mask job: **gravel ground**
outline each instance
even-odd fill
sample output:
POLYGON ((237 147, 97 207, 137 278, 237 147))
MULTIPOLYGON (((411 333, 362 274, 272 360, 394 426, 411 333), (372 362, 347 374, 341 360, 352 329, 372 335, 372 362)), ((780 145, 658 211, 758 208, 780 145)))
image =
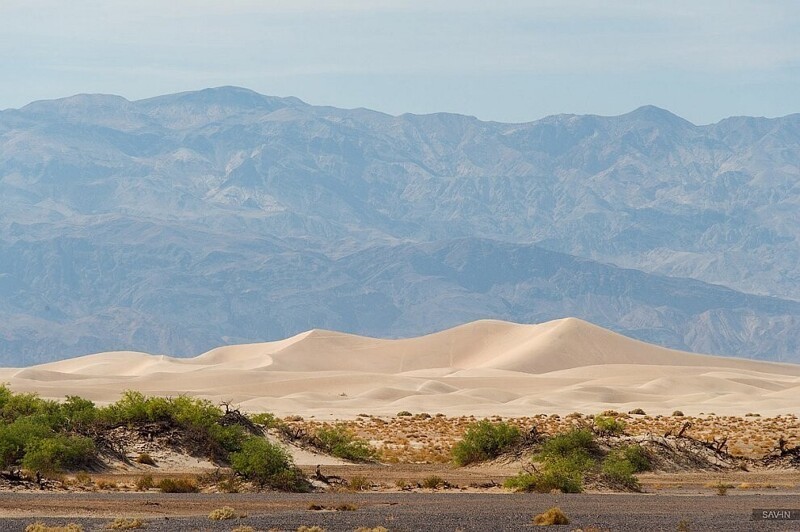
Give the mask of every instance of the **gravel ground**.
POLYGON ((85 530, 101 530, 115 517, 143 517, 147 522, 146 530, 159 531, 194 530, 231 530, 237 526, 248 525, 257 530, 295 530, 302 525, 318 525, 329 531, 351 531, 362 526, 373 527, 380 526, 399 531, 441 530, 446 531, 496 531, 527 530, 533 528, 532 516, 553 506, 559 506, 571 520, 570 526, 556 528, 563 530, 585 529, 623 531, 675 531, 682 521, 689 531, 800 530, 800 521, 767 522, 750 520, 753 508, 800 508, 800 498, 796 495, 768 495, 740 494, 724 496, 637 495, 621 494, 489 494, 467 493, 309 494, 202 494, 180 495, 117 493, 95 494, 58 494, 4 493, 0 497, 0 531, 18 531, 37 519, 51 525, 73 522, 82 524, 85 530), (228 505, 247 517, 219 522, 206 518, 210 510, 228 505), (310 504, 336 506, 345 503, 356 505, 355 511, 313 511, 308 509, 310 504))

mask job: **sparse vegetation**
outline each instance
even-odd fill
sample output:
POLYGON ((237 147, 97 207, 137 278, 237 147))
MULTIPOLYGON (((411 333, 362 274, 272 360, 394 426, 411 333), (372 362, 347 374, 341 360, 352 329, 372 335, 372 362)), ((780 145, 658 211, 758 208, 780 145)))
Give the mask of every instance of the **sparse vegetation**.
POLYGON ((215 509, 210 512, 208 516, 209 519, 217 521, 224 520, 234 519, 236 516, 235 510, 233 508, 225 506, 225 507, 215 509))
POLYGON ((399 412, 395 415, 398 417, 411 417, 413 414, 409 411, 404 410, 399 412))
POLYGON ((255 414, 249 416, 249 419, 254 423, 262 426, 266 428, 274 428, 280 425, 281 422, 274 414, 266 412, 255 414))
POLYGON ((674 417, 683 417, 684 415, 684 413, 680 410, 674 410, 671 415, 674 417))
POLYGON ((440 477, 436 475, 430 475, 422 479, 421 484, 422 488, 433 489, 437 489, 445 486, 446 482, 440 477))
POLYGON ((116 518, 111 522, 106 525, 105 529, 120 530, 127 530, 142 529, 146 527, 145 522, 140 519, 136 518, 116 518))
POLYGON ((650 460, 646 451, 637 445, 630 445, 613 450, 606 455, 600 463, 599 458, 601 454, 591 433, 584 429, 575 429, 569 432, 555 436, 543 443, 539 452, 534 459, 541 464, 538 473, 522 472, 504 481, 504 487, 517 491, 534 491, 544 493, 556 490, 566 493, 580 493, 583 489, 583 479, 585 474, 591 471, 599 472, 606 480, 614 484, 633 490, 639 490, 639 482, 633 474, 650 469, 650 460))
POLYGON ((643 409, 639 408, 636 408, 629 411, 628 414, 633 415, 646 415, 646 413, 643 409))
POLYGON ((69 523, 62 525, 47 525, 41 522, 36 522, 26 526, 25 532, 83 532, 83 527, 79 524, 73 523, 69 523))
POLYGON ((155 460, 152 458, 150 454, 144 452, 139 454, 135 459, 136 462, 141 464, 155 466, 156 464, 155 460))
POLYGON ((557 507, 553 507, 540 514, 537 514, 533 519, 534 524, 539 526, 562 525, 567 525, 570 521, 560 508, 557 507))
POLYGON ((146 491, 155 487, 155 484, 152 475, 144 475, 137 478, 135 482, 135 486, 138 491, 146 491))
POLYGON ((367 491, 372 487, 372 483, 365 477, 360 475, 355 475, 349 479, 347 485, 348 489, 352 491, 367 491))
POLYGON ((362 462, 374 460, 376 453, 374 449, 365 441, 357 437, 349 430, 341 424, 333 426, 324 426, 318 429, 315 434, 315 440, 319 448, 328 453, 336 457, 353 461, 362 462))
POLYGON ((625 429, 625 422, 622 420, 612 416, 595 416, 594 421, 594 430, 598 435, 615 436, 623 434, 625 429))
POLYGON ((231 466, 235 472, 244 478, 257 484, 260 488, 269 487, 289 491, 308 491, 308 484, 301 472, 295 466, 287 451, 280 446, 260 437, 250 437, 243 443, 241 451, 230 454, 231 466))
POLYGON ((517 443, 522 438, 518 427, 504 422, 492 423, 487 420, 482 420, 469 426, 462 440, 453 447, 452 453, 455 463, 460 466, 497 457, 505 450, 517 443))
POLYGON ((197 493, 200 491, 196 481, 188 478, 164 478, 158 482, 157 487, 164 493, 197 493))

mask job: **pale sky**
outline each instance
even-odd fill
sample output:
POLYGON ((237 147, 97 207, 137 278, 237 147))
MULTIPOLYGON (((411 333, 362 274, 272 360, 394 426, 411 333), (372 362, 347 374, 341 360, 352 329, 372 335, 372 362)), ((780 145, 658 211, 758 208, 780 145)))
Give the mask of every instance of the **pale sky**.
POLYGON ((733 115, 777 116, 800 112, 800 0, 591 1, 415 0, 402 1, 360 0, 140 0, 123 2, 110 0, 0 0, 0 109, 23 106, 33 100, 63 97, 79 93, 111 93, 133 99, 222 85, 243 86, 271 96, 296 96, 312 104, 370 108, 394 114, 445 111, 473 115, 486 120, 521 122, 559 113, 622 114, 647 103, 663 107, 700 125, 733 115))

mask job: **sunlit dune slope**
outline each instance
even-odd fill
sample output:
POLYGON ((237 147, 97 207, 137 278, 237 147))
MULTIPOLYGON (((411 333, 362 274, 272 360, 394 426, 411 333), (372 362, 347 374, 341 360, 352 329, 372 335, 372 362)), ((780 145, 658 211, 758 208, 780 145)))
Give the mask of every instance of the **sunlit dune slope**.
POLYGON ((128 352, 101 353, 22 369, 0 369, 0 378, 18 391, 36 391, 47 398, 79 394, 101 402, 114 401, 124 389, 137 389, 149 394, 174 395, 185 393, 217 400, 231 400, 250 410, 265 410, 283 414, 349 417, 360 413, 393 414, 401 410, 483 415, 528 415, 543 412, 597 411, 640 407, 654 413, 668 413, 679 407, 687 413, 708 412, 738 414, 754 411, 765 413, 800 412, 800 366, 700 355, 671 350, 633 340, 578 319, 568 318, 535 325, 523 325, 497 321, 478 321, 422 337, 397 340, 376 339, 316 329, 277 342, 220 347, 190 360, 128 352))

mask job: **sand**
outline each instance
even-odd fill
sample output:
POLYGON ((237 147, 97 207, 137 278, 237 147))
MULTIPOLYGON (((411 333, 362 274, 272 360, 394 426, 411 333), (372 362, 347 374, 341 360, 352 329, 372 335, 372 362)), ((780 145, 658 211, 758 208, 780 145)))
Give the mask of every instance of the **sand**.
POLYGON ((34 391, 49 399, 78 394, 100 403, 115 401, 123 390, 136 389, 148 394, 172 396, 184 393, 217 401, 231 401, 247 411, 269 411, 281 415, 300 415, 321 418, 350 418, 362 413, 390 416, 402 411, 484 416, 525 416, 540 413, 599 412, 606 409, 627 410, 641 407, 649 413, 668 414, 677 408, 690 415, 713 412, 719 415, 800 413, 800 366, 695 354, 672 350, 634 340, 577 319, 568 318, 534 325, 482 320, 422 337, 397 340, 376 339, 323 330, 311 330, 282 341, 221 347, 190 359, 131 352, 102 353, 25 368, 0 368, 0 382, 8 382, 14 391, 34 391))

